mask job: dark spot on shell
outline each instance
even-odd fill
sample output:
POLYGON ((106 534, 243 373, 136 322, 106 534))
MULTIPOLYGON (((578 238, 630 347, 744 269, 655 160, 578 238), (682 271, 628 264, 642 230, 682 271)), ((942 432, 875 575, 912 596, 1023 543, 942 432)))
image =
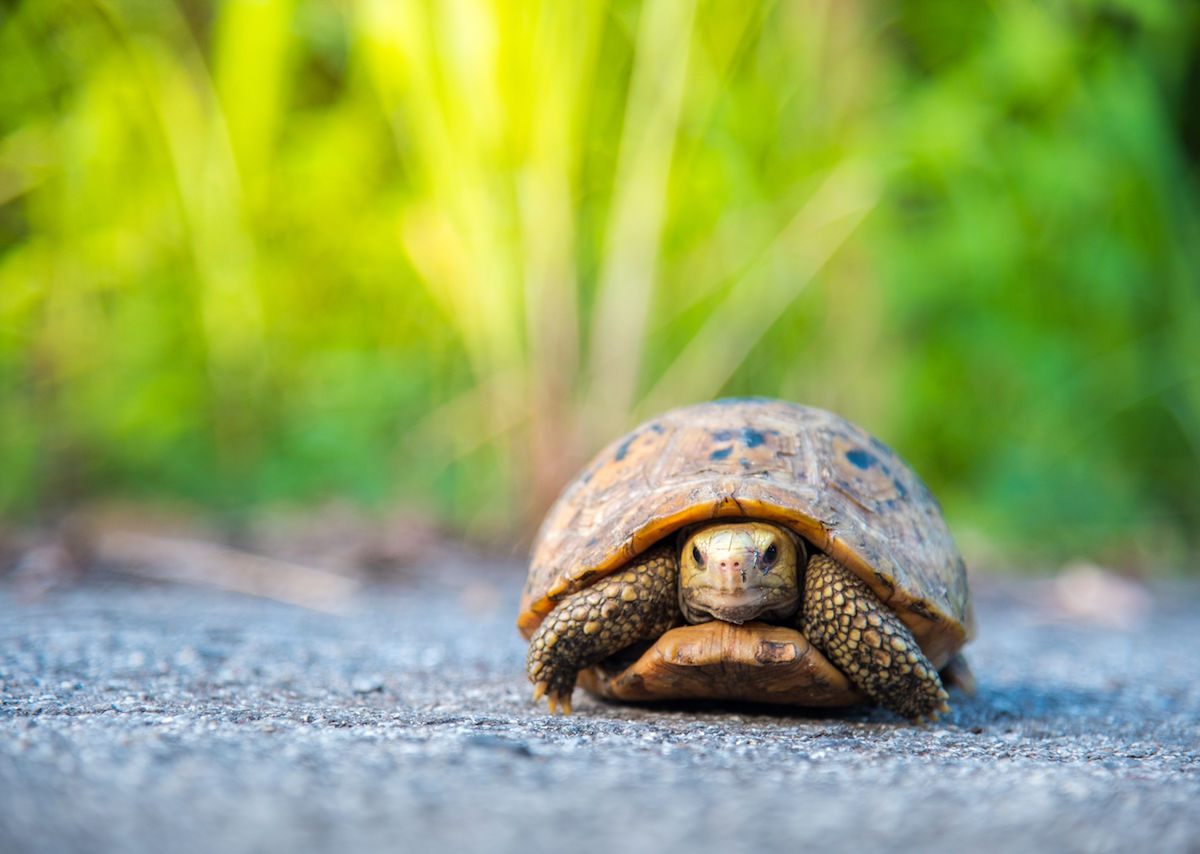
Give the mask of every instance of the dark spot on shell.
POLYGON ((883 455, 887 457, 895 456, 894 452, 884 443, 876 437, 871 436, 870 439, 871 444, 883 455))
POLYGON ((730 430, 717 430, 715 431, 711 431, 710 435, 715 441, 724 442, 732 440, 734 437, 734 432, 730 430))
POLYGON ((639 434, 635 433, 624 440, 615 453, 614 461, 619 462, 624 459, 632 443, 637 439, 639 434))
POLYGON ((938 617, 923 600, 916 600, 908 605, 908 610, 921 616, 928 620, 936 622, 938 617))
POLYGON ((739 459, 739 463, 744 469, 748 470, 751 468, 752 464, 749 459, 743 457, 739 459))
POLYGON ((893 484, 896 491, 898 497, 903 498, 907 493, 907 491, 899 479, 893 479, 893 484))
POLYGON ((621 678, 621 683, 633 690, 641 692, 645 692, 644 679, 641 674, 635 673, 628 673, 621 678))
POLYGON ((762 664, 783 663, 793 661, 797 658, 797 649, 794 644, 785 642, 761 641, 755 651, 755 660, 762 664))
POLYGON ((752 448, 760 446, 766 442, 765 436, 760 432, 745 426, 741 432, 741 440, 747 447, 752 448))
POLYGON ((713 451, 710 455, 710 460, 723 460, 729 457, 732 451, 732 446, 728 446, 713 451))
POLYGON ((665 433, 665 428, 660 424, 655 422, 648 425, 648 429, 660 434, 665 433))
POLYGON ((862 471, 879 461, 872 454, 862 449, 852 449, 845 453, 846 459, 862 471))

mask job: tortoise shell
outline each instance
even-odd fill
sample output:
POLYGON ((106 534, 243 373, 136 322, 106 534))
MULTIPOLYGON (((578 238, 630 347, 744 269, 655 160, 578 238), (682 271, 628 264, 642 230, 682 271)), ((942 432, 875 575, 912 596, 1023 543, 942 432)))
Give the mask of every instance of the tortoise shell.
POLYGON ((561 494, 537 533, 517 625, 527 640, 560 598, 582 589, 623 566, 634 556, 686 526, 720 517, 749 517, 783 524, 861 577, 910 629, 924 652, 938 668, 945 666, 975 631, 964 565, 935 498, 911 468, 882 442, 848 420, 824 410, 771 399, 725 399, 679 408, 650 420, 605 447, 561 494))

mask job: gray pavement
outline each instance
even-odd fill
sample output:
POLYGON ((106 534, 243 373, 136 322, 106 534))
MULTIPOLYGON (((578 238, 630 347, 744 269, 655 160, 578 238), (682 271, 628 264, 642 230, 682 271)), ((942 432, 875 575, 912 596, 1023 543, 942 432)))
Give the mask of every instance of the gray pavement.
POLYGON ((29 600, 13 581, 0 579, 0 852, 543 851, 941 850, 1200 851, 1200 585, 1162 584, 1131 606, 1114 593, 1128 619, 1113 624, 1101 609, 1073 609, 1070 585, 976 578, 980 637, 967 651, 980 685, 974 698, 955 693, 953 716, 933 726, 911 726, 876 708, 813 712, 712 704, 641 707, 611 705, 577 693, 573 717, 551 717, 531 705, 522 670, 524 647, 513 626, 520 567, 434 567, 402 583, 364 589, 341 616, 203 587, 154 584, 95 574, 29 600))

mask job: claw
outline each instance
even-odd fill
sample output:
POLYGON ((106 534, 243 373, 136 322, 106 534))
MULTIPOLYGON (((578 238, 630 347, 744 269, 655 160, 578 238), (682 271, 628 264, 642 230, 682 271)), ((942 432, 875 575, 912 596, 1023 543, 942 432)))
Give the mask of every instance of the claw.
POLYGON ((570 716, 572 712, 571 698, 569 694, 561 698, 561 705, 562 711, 565 716, 570 716))
POLYGON ((952 711, 948 703, 949 702, 944 702, 938 707, 938 711, 944 714, 948 714, 952 711))
POLYGON ((550 694, 547 698, 547 703, 548 713, 552 715, 556 713, 558 704, 556 695, 550 694))
POLYGON ((545 681, 539 681, 534 686, 533 696, 532 700, 534 704, 538 703, 545 693, 548 683, 545 681))

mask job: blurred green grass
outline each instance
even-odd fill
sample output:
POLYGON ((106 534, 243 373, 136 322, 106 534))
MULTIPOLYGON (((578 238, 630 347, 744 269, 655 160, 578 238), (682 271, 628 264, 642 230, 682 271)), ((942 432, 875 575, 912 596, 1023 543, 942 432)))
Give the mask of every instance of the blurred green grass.
POLYGON ((1002 563, 1083 555, 1124 565, 1188 565, 1200 546, 1200 10, 1174 2, 807 3, 303 0, 29 0, 0 10, 0 514, 37 519, 100 497, 186 500, 226 515, 344 495, 368 507, 417 506, 464 535, 519 541, 578 464, 607 439, 660 408, 719 395, 766 393, 836 409, 879 434, 909 459, 942 499, 953 526, 978 554, 994 548, 1002 563))

